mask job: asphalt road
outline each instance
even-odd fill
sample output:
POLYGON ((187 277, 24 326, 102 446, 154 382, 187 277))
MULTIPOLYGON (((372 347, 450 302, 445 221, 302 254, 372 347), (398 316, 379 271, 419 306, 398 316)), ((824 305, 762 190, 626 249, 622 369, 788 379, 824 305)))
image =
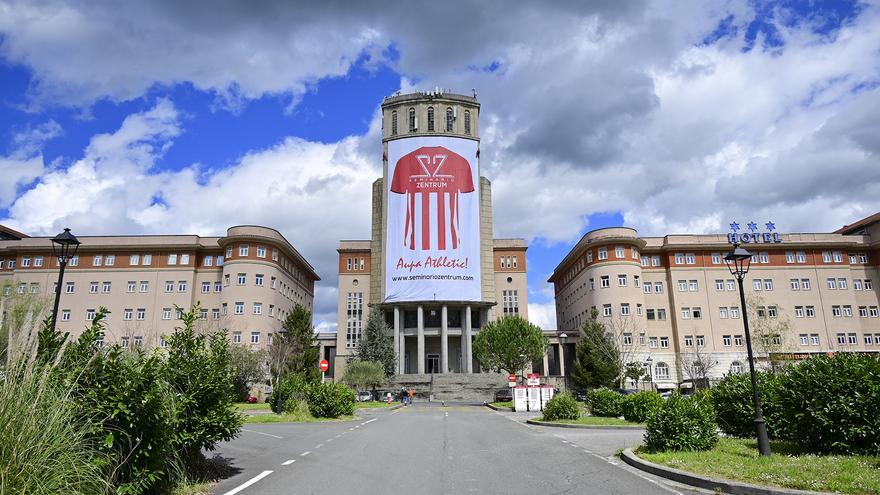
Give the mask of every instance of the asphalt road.
POLYGON ((247 494, 374 494, 379 493, 446 494, 454 493, 547 495, 567 493, 622 494, 659 494, 682 493, 682 488, 630 468, 613 456, 619 448, 639 444, 642 431, 602 430, 575 430, 525 425, 523 415, 495 412, 483 407, 417 405, 394 411, 361 409, 359 421, 332 423, 247 425, 240 438, 220 446, 218 453, 240 471, 216 486, 213 492, 218 495, 247 494))

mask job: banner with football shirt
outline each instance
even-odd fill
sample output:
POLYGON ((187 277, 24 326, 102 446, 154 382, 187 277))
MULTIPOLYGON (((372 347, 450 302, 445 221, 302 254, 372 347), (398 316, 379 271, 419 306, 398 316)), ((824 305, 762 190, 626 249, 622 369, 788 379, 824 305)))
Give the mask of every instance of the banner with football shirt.
POLYGON ((477 162, 477 142, 473 140, 447 137, 415 137, 389 141, 388 148, 386 258, 386 302, 445 300, 458 301, 477 301, 481 300, 479 205, 479 182, 477 162))

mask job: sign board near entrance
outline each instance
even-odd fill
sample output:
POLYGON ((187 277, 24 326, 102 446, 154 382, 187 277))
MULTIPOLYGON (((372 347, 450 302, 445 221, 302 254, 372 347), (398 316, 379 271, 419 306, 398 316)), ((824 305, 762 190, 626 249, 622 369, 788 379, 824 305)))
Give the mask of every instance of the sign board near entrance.
POLYGON ((319 364, 320 371, 325 372, 329 371, 329 364, 327 360, 321 360, 319 364))
POLYGON ((531 373, 527 375, 527 385, 530 386, 536 386, 540 385, 540 379, 541 375, 537 373, 531 373))
POLYGON ((470 139, 437 136, 396 139, 389 142, 385 190, 387 203, 385 302, 438 300, 479 301, 481 297, 480 254, 480 227, 479 176, 477 162, 477 142, 470 139))

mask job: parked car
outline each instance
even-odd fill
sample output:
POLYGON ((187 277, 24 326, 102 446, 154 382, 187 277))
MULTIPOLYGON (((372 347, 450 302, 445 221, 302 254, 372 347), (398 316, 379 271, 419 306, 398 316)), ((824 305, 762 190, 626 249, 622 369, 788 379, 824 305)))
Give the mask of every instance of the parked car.
POLYGON ((672 395, 672 392, 670 391, 665 391, 660 394, 662 398, 667 399, 672 395))
POLYGON ((495 397, 494 402, 501 402, 512 401, 513 399, 512 393, 510 387, 506 388, 500 389, 495 392, 495 397))
POLYGON ((582 402, 586 402, 587 400, 587 392, 582 390, 573 390, 572 393, 576 400, 582 402))
POLYGON ((372 392, 368 391, 362 391, 357 393, 357 401, 361 402, 365 402, 372 401, 373 399, 372 392))
POLYGON ((622 395, 629 395, 634 394, 638 392, 638 390, 630 389, 611 389, 614 391, 622 395))
POLYGON ((257 397, 249 395, 246 400, 248 404, 249 403, 252 404, 256 404, 258 401, 257 397))

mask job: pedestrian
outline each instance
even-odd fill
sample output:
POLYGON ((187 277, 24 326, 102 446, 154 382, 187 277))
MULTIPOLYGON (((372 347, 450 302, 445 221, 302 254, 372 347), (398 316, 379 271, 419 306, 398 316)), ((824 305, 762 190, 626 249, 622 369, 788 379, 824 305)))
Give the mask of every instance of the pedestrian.
POLYGON ((405 388, 401 386, 400 393, 400 400, 401 404, 406 405, 407 397, 407 393, 405 388))
POLYGON ((411 405, 413 400, 414 394, 413 388, 411 387, 410 386, 408 393, 408 401, 409 405, 411 405))

